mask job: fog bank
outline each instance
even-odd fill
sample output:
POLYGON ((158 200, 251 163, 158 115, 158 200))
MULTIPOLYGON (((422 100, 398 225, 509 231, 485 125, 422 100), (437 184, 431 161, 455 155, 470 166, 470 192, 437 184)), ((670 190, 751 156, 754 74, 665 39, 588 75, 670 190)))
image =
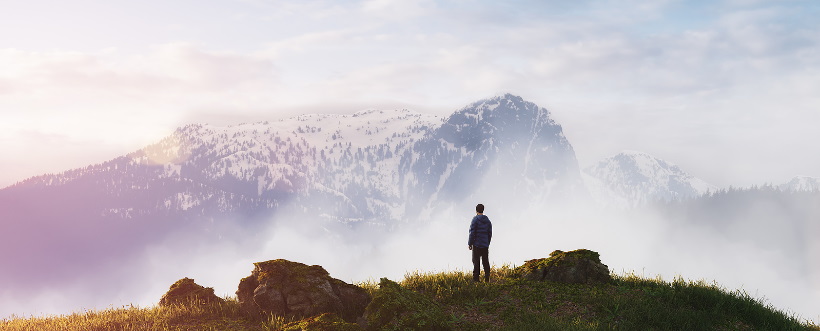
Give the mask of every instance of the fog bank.
MULTIPOLYGON (((233 296, 240 279, 249 275, 255 262, 281 258, 308 264, 320 264, 334 277, 352 283, 378 279, 384 277, 400 281, 408 271, 429 272, 471 269, 471 256, 467 246, 469 222, 474 214, 471 205, 457 204, 462 210, 444 212, 428 222, 406 223, 391 230, 376 226, 299 221, 299 216, 276 214, 260 231, 246 231, 237 220, 226 220, 206 238, 197 234, 173 236, 161 243, 146 247, 139 257, 106 266, 101 273, 89 273, 83 278, 40 288, 34 293, 0 292, 0 316, 19 315, 61 314, 133 304, 145 307, 156 304, 171 284, 182 277, 190 277, 203 286, 214 287, 218 296, 233 296)), ((540 208, 512 211, 485 201, 494 231, 489 260, 495 265, 521 265, 525 260, 547 256, 553 250, 591 249, 600 253, 602 261, 616 274, 633 272, 648 278, 661 277, 669 282, 677 275, 689 280, 715 281, 729 290, 741 290, 781 310, 795 313, 802 318, 820 321, 819 249, 813 244, 802 252, 773 249, 778 243, 769 242, 764 245, 753 240, 735 240, 707 224, 673 224, 656 212, 627 212, 568 206, 560 210, 540 208)))

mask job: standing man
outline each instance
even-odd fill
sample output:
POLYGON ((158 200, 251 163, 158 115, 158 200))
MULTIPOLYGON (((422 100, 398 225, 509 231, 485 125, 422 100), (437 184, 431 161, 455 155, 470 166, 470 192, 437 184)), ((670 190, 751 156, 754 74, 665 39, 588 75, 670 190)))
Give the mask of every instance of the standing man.
POLYGON ((489 282, 490 265, 488 258, 488 250, 492 235, 492 224, 487 216, 483 214, 484 208, 483 204, 476 205, 476 215, 472 220, 469 231, 468 249, 472 251, 472 261, 474 266, 473 275, 473 282, 479 282, 480 269, 479 260, 482 262, 485 274, 484 277, 485 282, 489 282))

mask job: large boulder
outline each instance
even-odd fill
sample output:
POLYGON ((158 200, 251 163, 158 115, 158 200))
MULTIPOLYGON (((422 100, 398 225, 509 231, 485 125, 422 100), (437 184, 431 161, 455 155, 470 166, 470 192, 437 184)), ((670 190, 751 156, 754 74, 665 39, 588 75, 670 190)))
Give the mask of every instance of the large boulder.
POLYGON ((327 313, 337 314, 347 321, 356 322, 362 315, 371 298, 367 291, 359 287, 331 277, 325 269, 317 265, 310 266, 300 263, 280 259, 263 262, 254 263, 255 267, 250 276, 243 278, 240 283, 236 293, 242 310, 249 315, 256 316, 263 314, 274 314, 279 316, 294 317, 299 319, 327 313))
POLYGON ((516 268, 516 273, 526 279, 540 281, 546 280, 569 283, 606 283, 612 280, 607 266, 601 263, 599 253, 585 249, 579 249, 569 252, 565 252, 558 250, 551 252, 549 258, 545 258, 530 260, 526 261, 524 265, 516 268))
POLYGON ((196 284, 193 279, 187 278, 183 278, 171 285, 169 291, 162 296, 159 305, 162 306, 169 306, 177 304, 200 304, 219 303, 225 300, 214 294, 214 289, 196 284))

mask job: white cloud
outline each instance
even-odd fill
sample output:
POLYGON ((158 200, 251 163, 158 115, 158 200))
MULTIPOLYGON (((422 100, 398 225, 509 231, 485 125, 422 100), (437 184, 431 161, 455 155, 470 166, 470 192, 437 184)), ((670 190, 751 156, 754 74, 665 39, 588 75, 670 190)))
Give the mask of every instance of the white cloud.
MULTIPOLYGON (((32 90, 45 94, 38 96, 54 99, 67 92, 92 91, 103 95, 137 93, 148 95, 160 93, 173 98, 172 92, 183 92, 196 89, 217 90, 253 82, 276 82, 275 68, 269 60, 246 55, 204 51, 187 44, 166 44, 157 46, 148 54, 131 56, 118 54, 114 51, 95 53, 65 52, 28 52, 12 49, 0 50, 0 60, 2 60, 5 78, 14 81, 16 91, 24 97, 33 98, 32 90)), ((96 99, 87 99, 87 103, 94 103, 96 99)))
POLYGON ((306 33, 269 43, 265 50, 259 53, 269 55, 276 57, 288 55, 293 56, 293 54, 303 54, 307 52, 316 51, 317 48, 325 47, 328 45, 339 45, 350 41, 364 30, 358 28, 352 29, 340 29, 306 33))
MULTIPOLYGON (((743 141, 754 142, 758 148, 767 148, 754 130, 761 129, 787 146, 800 146, 803 140, 820 138, 801 124, 817 119, 809 110, 817 101, 820 42, 815 27, 795 2, 695 5, 672 2, 522 2, 518 3, 450 2, 396 2, 376 0, 349 3, 270 1, 244 1, 226 13, 236 24, 228 33, 244 32, 233 38, 246 41, 243 51, 210 51, 221 44, 165 43, 140 52, 113 50, 95 52, 0 50, 0 104, 5 112, 16 108, 15 114, 47 115, 68 122, 106 120, 115 126, 119 117, 141 123, 144 130, 158 122, 166 132, 181 121, 196 121, 199 113, 222 113, 251 118, 277 117, 301 108, 335 112, 353 107, 375 108, 414 103, 444 114, 479 98, 510 91, 549 107, 565 127, 583 162, 591 162, 624 148, 641 149, 667 156, 679 164, 704 153, 732 169, 761 162, 759 155, 798 153, 799 147, 749 151, 743 141), (717 151, 734 150, 739 155, 730 159, 717 151), (782 118, 773 121, 769 109, 776 108, 782 118), (611 137, 606 143, 594 138, 603 133, 611 137), (590 120, 608 118, 607 124, 590 120), (645 138, 659 133, 664 137, 645 138), (703 137, 715 138, 709 144, 703 137)), ((744 185, 787 177, 785 166, 742 172, 709 170, 713 162, 704 163, 697 174, 720 185, 744 185)), ((45 133, 66 133, 53 128, 47 129, 31 116, 24 123, 45 133)), ((819 160, 813 157, 806 161, 802 173, 818 168, 819 160)), ((182 26, 193 27, 203 22, 181 20, 182 26)))
POLYGON ((75 162, 42 161, 49 155, 56 156, 55 151, 73 151, 77 155, 111 155, 108 146, 118 146, 124 154, 169 134, 185 118, 185 114, 200 107, 214 107, 226 110, 238 110, 273 104, 268 95, 280 87, 276 67, 269 60, 249 55, 205 51, 186 44, 160 45, 145 55, 123 55, 110 51, 95 53, 67 52, 32 52, 10 49, 0 50, 0 81, 4 87, 0 93, 0 113, 3 117, 0 128, 5 134, 4 144, 0 145, 0 159, 16 158, 21 160, 5 164, 19 164, 20 168, 8 169, 0 182, 0 186, 31 176, 39 174, 31 171, 55 172, 82 165, 75 162), (42 136, 64 136, 62 140, 33 141, 25 137, 30 133, 42 136), (106 151, 97 154, 93 149, 106 151), (66 143, 70 141, 87 143, 66 143))
MULTIPOLYGON (((472 203, 455 203, 466 208, 437 213, 436 219, 388 231, 381 227, 353 226, 305 222, 305 217, 281 212, 262 222, 260 228, 244 228, 247 223, 229 219, 216 220, 212 233, 220 235, 204 239, 202 234, 187 228, 183 231, 172 233, 133 256, 116 259, 117 263, 101 268, 86 265, 88 271, 73 279, 61 279, 61 284, 50 284, 24 296, 12 290, 0 294, 0 317, 10 313, 66 313, 84 308, 101 308, 131 304, 146 306, 154 305, 173 282, 184 277, 194 278, 200 285, 214 287, 218 295, 234 295, 240 279, 250 274, 253 262, 282 258, 307 264, 320 264, 334 277, 349 282, 359 282, 386 277, 399 281, 407 272, 468 271, 471 265, 466 243, 472 203)), ((545 257, 553 250, 591 249, 600 253, 602 262, 615 274, 634 272, 650 279, 659 274, 668 282, 678 275, 690 280, 716 281, 729 290, 743 289, 757 299, 765 298, 777 308, 800 313, 803 318, 819 318, 810 314, 817 311, 820 285, 816 280, 818 247, 810 238, 811 231, 793 234, 792 227, 773 233, 768 219, 734 218, 721 225, 669 219, 669 215, 656 213, 649 210, 620 213, 581 206, 563 205, 558 208, 531 207, 527 210, 511 210, 501 205, 488 205, 487 214, 492 219, 494 232, 490 255, 490 262, 498 267, 505 264, 518 265, 529 259, 545 257), (804 252, 793 251, 794 240, 806 240, 810 247, 804 252)), ((775 206, 754 206, 762 211, 775 206)))
POLYGON ((436 2, 431 0, 366 0, 362 2, 362 12, 366 15, 375 17, 386 20, 405 20, 433 14, 436 8, 436 2))

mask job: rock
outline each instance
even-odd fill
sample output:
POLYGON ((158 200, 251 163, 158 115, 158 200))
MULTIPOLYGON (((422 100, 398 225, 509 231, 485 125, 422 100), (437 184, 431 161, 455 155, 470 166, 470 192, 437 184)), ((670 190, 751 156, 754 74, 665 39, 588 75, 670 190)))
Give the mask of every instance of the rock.
POLYGON ((551 252, 549 258, 543 258, 526 261, 524 265, 515 269, 516 273, 526 279, 541 281, 545 280, 569 283, 606 283, 612 280, 607 266, 601 263, 599 253, 584 249, 580 249, 568 252, 558 250, 551 252))
POLYGON ((300 263, 279 259, 263 262, 254 263, 255 267, 251 275, 242 279, 236 292, 242 311, 252 316, 259 316, 264 313, 297 318, 303 318, 328 313, 337 314, 347 321, 356 322, 362 315, 371 298, 367 291, 359 287, 331 277, 325 269, 317 265, 310 266, 300 263))
POLYGON ((176 304, 189 304, 196 303, 200 304, 219 303, 224 302, 224 300, 214 294, 214 289, 209 287, 204 287, 195 283, 193 279, 187 278, 183 278, 171 285, 169 291, 163 295, 159 303, 160 306, 170 306, 176 304))
POLYGON ((451 326, 447 322, 448 318, 441 306, 423 294, 404 288, 400 285, 386 278, 381 278, 379 288, 372 301, 367 307, 364 316, 368 331, 369 330, 450 330, 451 326))

